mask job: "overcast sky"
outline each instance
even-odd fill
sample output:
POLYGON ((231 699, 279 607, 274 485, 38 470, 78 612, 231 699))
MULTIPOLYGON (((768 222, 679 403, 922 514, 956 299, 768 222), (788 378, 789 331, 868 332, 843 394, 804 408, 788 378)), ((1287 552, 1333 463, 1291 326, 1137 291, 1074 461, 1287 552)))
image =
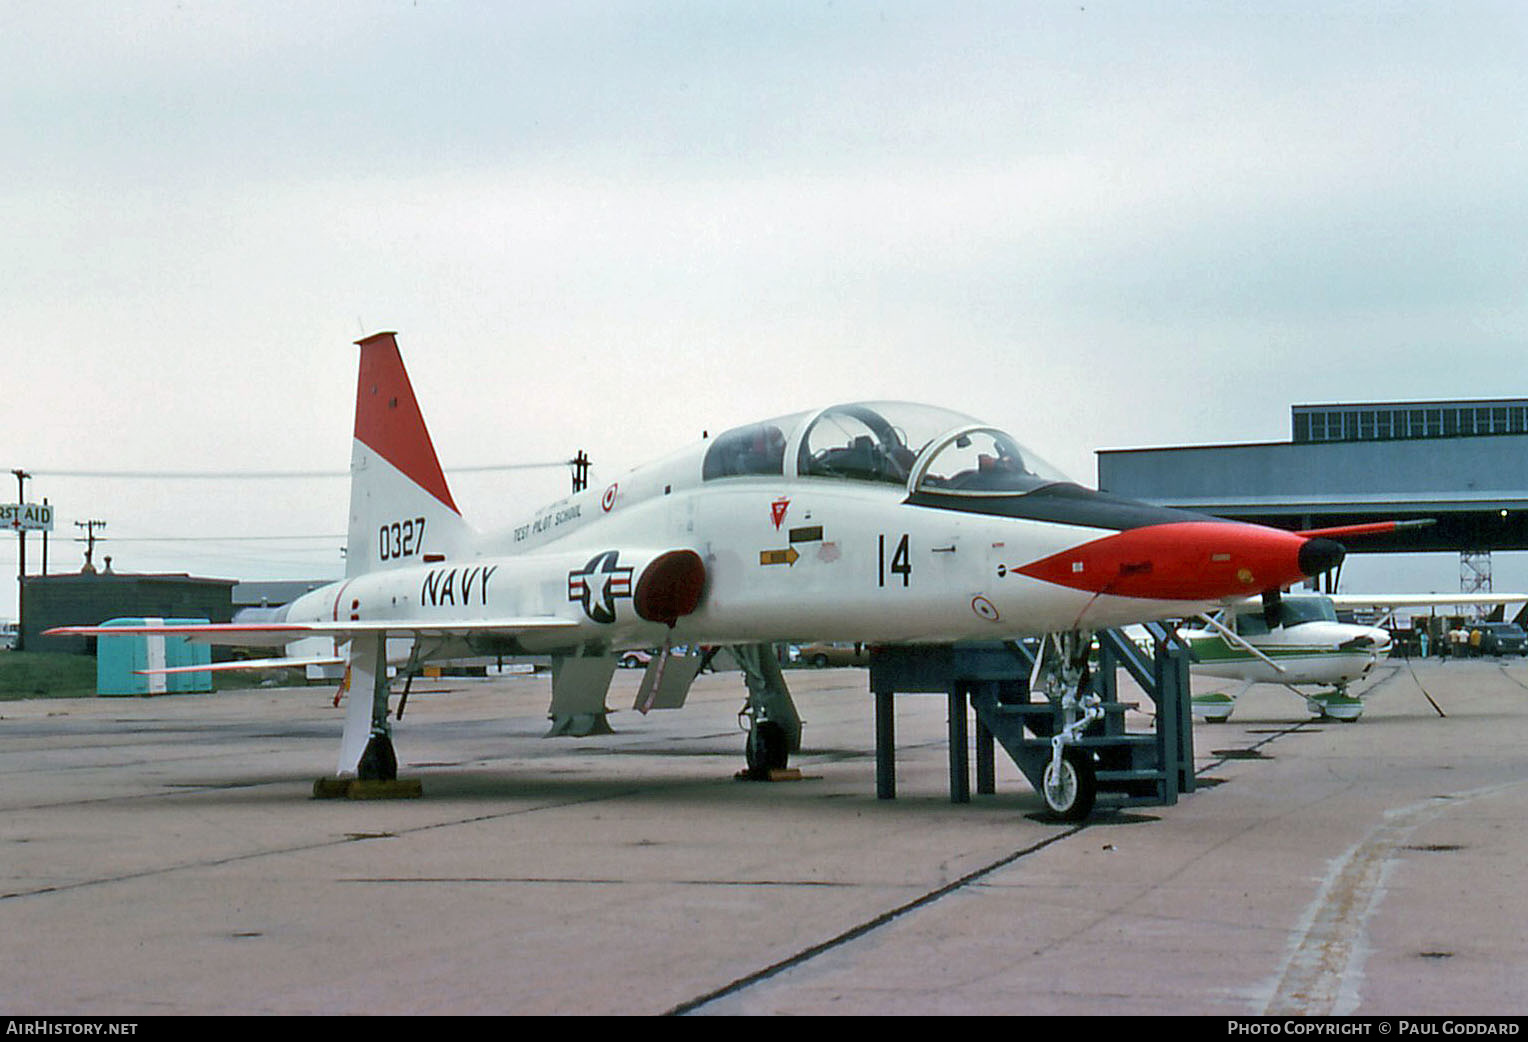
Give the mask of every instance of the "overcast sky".
MULTIPOLYGON (((997 423, 1088 484, 1096 448, 1287 439, 1292 402, 1525 395, 1524 331, 1528 313, 1528 5, 1502 3, 724 2, 25 3, 0 0, 0 378, 6 417, 0 464, 37 472, 27 496, 58 508, 49 570, 77 569, 74 521, 100 517, 116 569, 255 578, 337 575, 347 487, 343 478, 227 481, 66 477, 62 472, 344 471, 348 463, 358 336, 396 329, 445 469, 592 455, 598 482, 719 428, 843 399, 900 398, 948 405, 997 423), (212 536, 327 536, 307 541, 211 543, 212 536)), ((468 520, 489 528, 567 489, 565 471, 451 476, 468 520)), ((1416 585, 1457 589, 1458 559, 1439 555, 1416 585)), ((1496 588, 1528 586, 1499 555, 1496 588)), ((14 616, 15 582, 0 583, 0 616, 14 616)), ((15 540, 3 540, 0 573, 15 575, 15 540)))

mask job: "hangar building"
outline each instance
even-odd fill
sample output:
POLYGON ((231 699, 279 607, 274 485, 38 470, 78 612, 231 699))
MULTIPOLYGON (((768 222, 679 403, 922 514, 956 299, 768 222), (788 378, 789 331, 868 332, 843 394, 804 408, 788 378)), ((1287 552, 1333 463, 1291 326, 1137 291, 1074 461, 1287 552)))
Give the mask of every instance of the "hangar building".
POLYGON ((1449 551, 1467 553, 1528 549, 1528 399, 1293 405, 1290 442, 1105 450, 1098 451, 1099 488, 1132 498, 1290 529, 1320 528, 1382 520, 1432 518, 1436 525, 1346 542, 1349 552, 1449 551))

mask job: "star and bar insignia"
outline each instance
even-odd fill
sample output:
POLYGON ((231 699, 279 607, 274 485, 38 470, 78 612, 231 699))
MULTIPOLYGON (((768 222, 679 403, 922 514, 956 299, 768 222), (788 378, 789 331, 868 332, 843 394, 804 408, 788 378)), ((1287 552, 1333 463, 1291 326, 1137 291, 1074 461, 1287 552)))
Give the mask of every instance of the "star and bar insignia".
POLYGON ((618 566, 619 551, 608 550, 591 559, 582 570, 573 571, 568 574, 569 601, 580 603, 585 614, 595 623, 608 624, 616 621, 616 598, 631 598, 633 568, 618 566))

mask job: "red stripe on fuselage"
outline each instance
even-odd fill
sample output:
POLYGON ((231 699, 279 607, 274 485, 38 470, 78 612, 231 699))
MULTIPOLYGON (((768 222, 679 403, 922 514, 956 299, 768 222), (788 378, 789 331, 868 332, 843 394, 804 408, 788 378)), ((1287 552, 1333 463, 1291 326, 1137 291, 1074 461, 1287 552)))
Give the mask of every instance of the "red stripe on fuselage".
POLYGON ((1032 578, 1094 593, 1148 599, 1200 601, 1253 594, 1267 589, 1280 588, 1306 578, 1299 565, 1299 549, 1307 541, 1297 534, 1260 526, 1226 521, 1191 521, 1144 526, 1097 539, 1013 569, 1032 578))
POLYGON ((452 498, 396 343, 395 333, 377 333, 356 343, 361 347, 354 436, 450 509, 460 513, 452 498))

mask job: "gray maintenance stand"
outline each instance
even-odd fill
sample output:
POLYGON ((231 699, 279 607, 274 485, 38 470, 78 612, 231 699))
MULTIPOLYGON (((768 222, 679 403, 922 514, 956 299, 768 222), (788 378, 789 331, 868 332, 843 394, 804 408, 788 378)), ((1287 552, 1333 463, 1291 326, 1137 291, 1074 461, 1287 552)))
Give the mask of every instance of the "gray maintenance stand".
POLYGON ((943 693, 949 699, 950 791, 952 803, 970 801, 968 706, 976 711, 976 792, 989 795, 995 791, 994 738, 1005 750, 1057 817, 1081 819, 1093 809, 1095 792, 1098 807, 1169 805, 1194 788, 1188 649, 1164 627, 1152 625, 1152 652, 1148 654, 1118 631, 1100 631, 1090 684, 1101 700, 1102 715, 1067 749, 1084 787, 1090 790, 1079 814, 1076 802, 1054 802, 1047 794, 1045 778, 1053 757, 1052 738, 1065 723, 1061 704, 1041 697, 1032 702, 1029 687, 1035 659, 1031 644, 1006 642, 876 647, 871 652, 870 686, 876 702, 877 797, 891 800, 896 794, 893 698, 896 694, 943 693), (1132 733, 1125 730, 1126 706, 1117 699, 1117 670, 1124 667, 1155 704, 1153 731, 1132 733))

